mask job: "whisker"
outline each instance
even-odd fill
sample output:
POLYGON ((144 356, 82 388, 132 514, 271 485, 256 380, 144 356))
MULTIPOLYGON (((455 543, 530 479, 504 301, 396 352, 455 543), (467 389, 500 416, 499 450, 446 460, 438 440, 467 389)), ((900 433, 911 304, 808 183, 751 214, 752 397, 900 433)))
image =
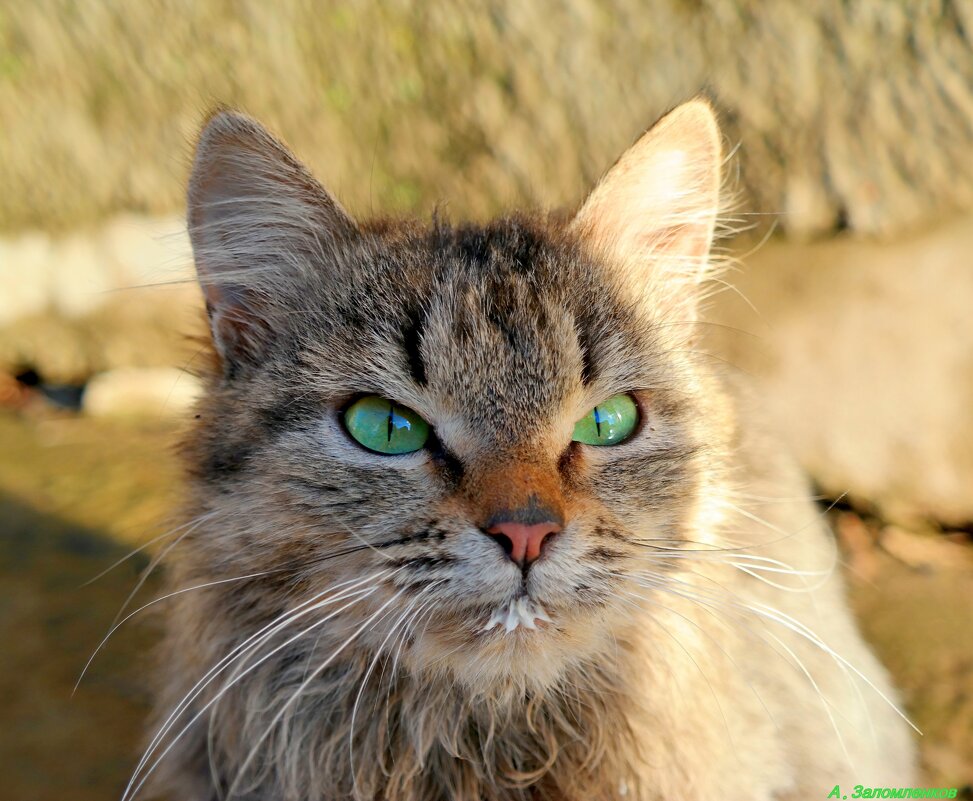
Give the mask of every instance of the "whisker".
MULTIPOLYGON (((831 710, 838 708, 821 691, 819 686, 798 656, 770 632, 766 633, 775 640, 788 652, 792 662, 806 677, 823 705, 838 738, 842 749, 845 750, 845 744, 831 710)), ((718 612, 728 615, 726 611, 718 608, 718 604, 711 599, 707 602, 695 597, 690 593, 682 592, 673 592, 671 587, 666 586, 666 582, 661 580, 654 580, 647 584, 639 581, 640 586, 665 592, 695 603, 700 608, 712 614, 718 612)), ((750 635, 763 642, 777 654, 783 656, 778 650, 768 643, 765 637, 754 631, 749 626, 743 625, 744 630, 750 635)), ((848 722, 847 717, 838 710, 844 720, 848 722)), ((741 620, 735 620, 736 625, 741 625, 741 620)))
POLYGON ((93 577, 80 585, 81 589, 89 586, 97 581, 128 560, 150 547, 159 541, 175 534, 187 527, 196 524, 207 521, 218 514, 220 510, 217 510, 198 517, 192 520, 175 527, 152 538, 116 561, 93 577))
POLYGON ((262 571, 242 576, 212 581, 177 590, 156 598, 130 613, 112 627, 95 649, 87 661, 72 691, 72 697, 77 690, 87 671, 95 658, 114 633, 126 622, 141 612, 160 602, 182 594, 197 590, 233 582, 237 582, 262 576, 275 571, 262 571))
MULTIPOLYGON (((373 594, 375 589, 360 590, 351 601, 295 635, 284 643, 270 651, 240 673, 234 675, 233 679, 219 691, 217 695, 203 706, 174 737, 160 755, 148 769, 129 796, 127 788, 122 801, 133 798, 148 779, 155 769, 179 741, 189 730, 208 710, 219 702, 232 687, 276 653, 299 639, 315 628, 327 622, 341 612, 373 594)), ((265 637, 262 642, 266 641, 265 637)))
POLYGON ((190 526, 173 541, 165 546, 150 562, 139 578, 134 587, 109 625, 110 629, 117 624, 133 600, 155 569, 175 547, 179 545, 185 538, 191 534, 203 523, 215 516, 215 512, 198 518, 190 526))
MULTIPOLYGON (((722 719, 727 738, 736 750, 736 745, 727 719, 718 695, 713 687, 711 682, 697 661, 682 642, 665 626, 656 618, 649 617, 653 622, 680 648, 693 663, 700 675, 706 683, 711 695, 716 703, 722 719)), ((649 603, 653 603, 649 598, 628 591, 629 596, 649 603)), ((690 622, 688 618, 675 612, 662 604, 653 604, 690 622)), ((750 684, 750 687, 758 701, 770 715, 762 700, 750 684)), ((735 661, 721 647, 717 645, 724 654, 736 665, 735 661)))
POLYGON ((715 599, 711 596, 707 598, 698 595, 702 588, 689 586, 694 594, 682 593, 673 585, 683 583, 668 576, 664 583, 652 585, 658 589, 662 589, 696 603, 707 604, 716 608, 721 604, 730 606, 744 613, 753 613, 766 620, 778 623, 804 639, 831 657, 839 666, 850 670, 869 687, 878 694, 893 711, 918 733, 922 733, 903 711, 862 672, 828 645, 806 625, 779 610, 757 602, 749 603, 741 599, 734 593, 728 593, 733 599, 715 599))
MULTIPOLYGON (((258 647, 270 637, 303 616, 331 604, 362 593, 371 594, 375 588, 359 589, 363 585, 380 580, 390 575, 394 575, 395 571, 385 571, 360 578, 339 583, 324 590, 296 607, 282 614, 236 646, 205 674, 184 696, 160 727, 147 747, 123 793, 122 801, 130 800, 148 778, 148 773, 133 791, 132 787, 150 758, 174 724, 175 720, 181 715, 209 683, 232 662, 240 658, 248 651, 258 647), (344 588, 338 594, 319 600, 340 587, 344 588)), ((176 742, 212 703, 212 701, 192 719, 150 768, 150 774, 176 742)), ((286 643, 267 655, 265 659, 290 643, 286 643)))
POLYGON ((263 743, 290 708, 303 694, 312 681, 341 653, 370 625, 392 604, 407 591, 403 588, 393 595, 374 613, 365 620, 342 645, 335 649, 327 659, 322 662, 298 688, 287 702, 279 709, 263 732, 251 748, 228 791, 228 796, 232 797, 239 783, 243 778, 263 743))
MULTIPOLYGON (((770 710, 756 689, 735 660, 705 628, 688 617, 665 605, 641 595, 629 591, 629 595, 660 607, 667 612, 678 616, 694 627, 702 634, 708 638, 711 642, 738 669, 744 681, 764 710, 775 727, 779 729, 780 727, 770 710)), ((712 610, 699 607, 715 620, 719 622, 719 619, 712 610)))
POLYGON ((822 650, 830 656, 849 669, 874 691, 917 733, 923 735, 921 731, 896 704, 856 667, 826 644, 814 631, 804 624, 779 610, 760 604, 755 605, 747 605, 749 609, 762 616, 766 616, 793 631, 822 650))
POLYGON ((728 565, 776 589, 789 592, 813 592, 825 586, 834 574, 835 561, 827 569, 817 570, 800 570, 780 560, 749 554, 739 554, 725 551, 712 553, 692 551, 686 552, 676 549, 670 551, 660 551, 640 557, 640 561, 648 562, 685 561, 696 563, 704 563, 728 565), (802 587, 789 586, 770 579, 760 573, 768 573, 793 576, 799 579, 802 587), (805 580, 811 577, 818 577, 819 581, 812 585, 805 580))
POLYGON ((383 655, 385 647, 401 625, 403 634, 406 630, 406 619, 412 617, 418 606, 421 610, 419 601, 422 596, 436 586, 445 582, 447 579, 441 579, 423 588, 402 613, 390 629, 388 633, 376 650, 375 654, 361 680, 359 689, 353 705, 349 726, 349 758, 353 783, 353 789, 357 794, 357 774, 355 770, 354 745, 354 734, 357 711, 367 683, 378 661, 383 655))

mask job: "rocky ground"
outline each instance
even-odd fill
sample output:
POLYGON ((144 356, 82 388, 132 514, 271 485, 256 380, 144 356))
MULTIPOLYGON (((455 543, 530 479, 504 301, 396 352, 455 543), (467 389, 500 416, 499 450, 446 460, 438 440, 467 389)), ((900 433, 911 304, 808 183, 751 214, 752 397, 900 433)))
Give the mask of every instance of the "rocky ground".
MULTIPOLYGON (((178 491, 178 472, 172 446, 176 433, 173 422, 96 420, 31 404, 18 412, 0 412, 0 439, 4 444, 0 473, 0 695, 5 724, 0 729, 0 764, 4 765, 4 797, 25 801, 60 798, 84 801, 117 797, 136 755, 147 706, 145 675, 157 630, 150 615, 139 615, 118 632, 96 659, 74 696, 71 691, 80 671, 149 560, 141 552, 89 585, 89 580, 160 531, 178 491)), ((929 785, 962 787, 973 782, 973 640, 970 636, 970 611, 973 607, 973 550, 965 533, 916 532, 890 526, 846 508, 831 513, 842 546, 851 594, 867 635, 896 677, 911 715, 924 733, 920 746, 929 785)), ((154 598, 158 584, 151 577, 138 598, 154 598)))

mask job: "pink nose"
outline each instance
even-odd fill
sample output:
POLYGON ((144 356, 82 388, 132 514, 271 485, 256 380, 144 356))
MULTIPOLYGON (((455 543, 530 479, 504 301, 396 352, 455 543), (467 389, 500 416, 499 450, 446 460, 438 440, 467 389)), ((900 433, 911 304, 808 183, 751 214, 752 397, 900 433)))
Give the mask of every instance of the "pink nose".
POLYGON ((527 524, 515 522, 500 522, 486 529, 486 533, 500 543, 511 560, 523 567, 530 565, 540 557, 544 544, 561 532, 561 525, 551 521, 532 524, 527 524))

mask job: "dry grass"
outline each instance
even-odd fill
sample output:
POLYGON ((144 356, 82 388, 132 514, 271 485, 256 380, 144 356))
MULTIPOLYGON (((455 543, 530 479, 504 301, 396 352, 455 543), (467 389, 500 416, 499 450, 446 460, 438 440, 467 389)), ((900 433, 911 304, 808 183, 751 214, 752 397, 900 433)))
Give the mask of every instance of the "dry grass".
POLYGON ((973 57, 966 37, 973 24, 952 2, 906 5, 896 0, 767 5, 754 0, 583 0, 558 5, 500 0, 468 5, 442 0, 327 2, 240 0, 0 0, 0 187, 0 229, 72 227, 123 210, 158 212, 180 209, 190 142, 207 110, 222 102, 248 109, 283 134, 355 211, 426 211, 444 197, 455 212, 482 216, 513 203, 556 205, 572 202, 621 149, 666 108, 705 87, 723 107, 730 145, 742 144, 739 165, 751 210, 781 212, 785 227, 800 231, 828 230, 841 222, 861 231, 883 232, 973 203, 973 162, 966 157, 973 137, 973 57))

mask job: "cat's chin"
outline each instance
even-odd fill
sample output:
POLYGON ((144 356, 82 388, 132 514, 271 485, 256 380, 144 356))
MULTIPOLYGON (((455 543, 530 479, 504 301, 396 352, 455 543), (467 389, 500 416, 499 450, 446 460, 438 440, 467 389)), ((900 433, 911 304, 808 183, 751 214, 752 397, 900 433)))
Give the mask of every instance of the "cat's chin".
POLYGON ((475 694, 518 693, 529 687, 538 691, 556 684, 572 666, 590 660, 597 654, 611 654, 617 648, 604 616, 567 605, 541 601, 528 595, 519 594, 491 609, 441 616, 423 629, 404 660, 416 676, 448 676, 450 681, 458 682, 475 694))

